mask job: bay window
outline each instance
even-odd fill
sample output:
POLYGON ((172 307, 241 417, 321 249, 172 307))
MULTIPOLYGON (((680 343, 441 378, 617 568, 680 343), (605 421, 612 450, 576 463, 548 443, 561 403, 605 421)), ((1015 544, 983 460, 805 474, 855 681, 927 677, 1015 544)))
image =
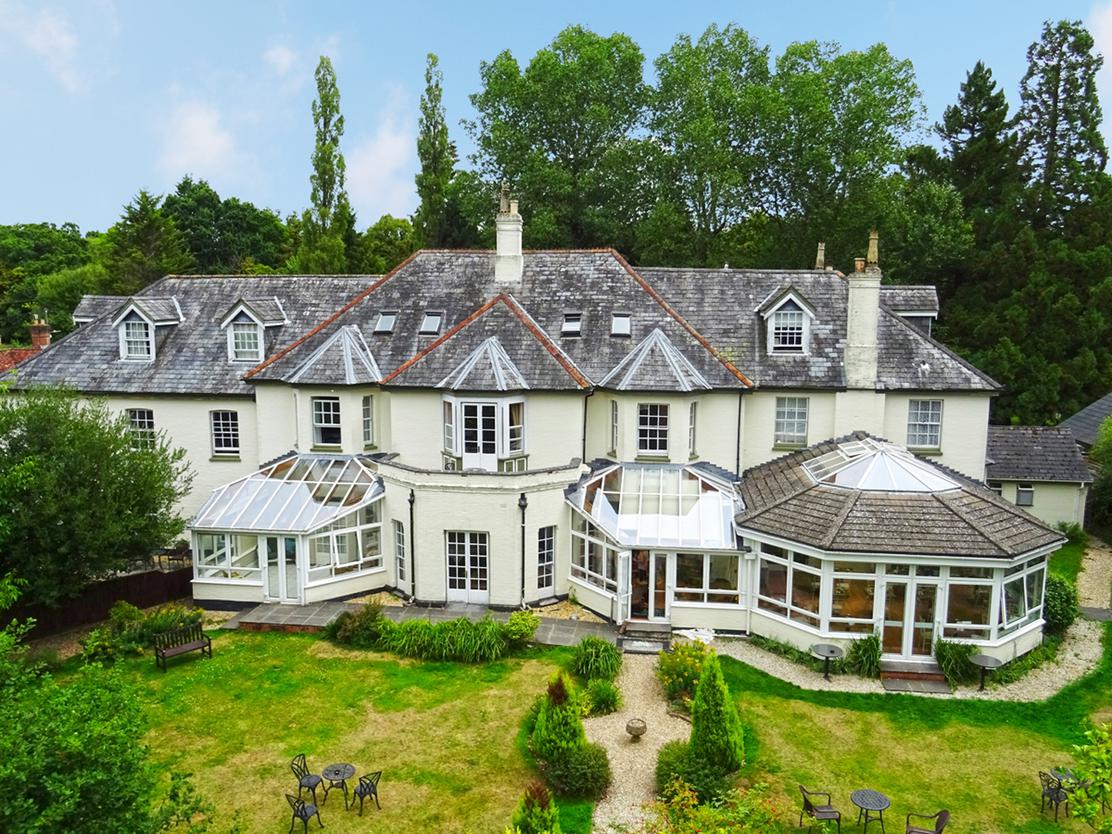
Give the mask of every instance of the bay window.
POLYGON ((760 557, 758 599, 758 608, 795 621, 818 630, 822 582, 821 561, 815 558, 762 543, 760 557))
POLYGON ((1005 570, 1004 584, 998 619, 999 627, 998 636, 1003 636, 1041 618, 1046 574, 1046 558, 1038 558, 1005 570))

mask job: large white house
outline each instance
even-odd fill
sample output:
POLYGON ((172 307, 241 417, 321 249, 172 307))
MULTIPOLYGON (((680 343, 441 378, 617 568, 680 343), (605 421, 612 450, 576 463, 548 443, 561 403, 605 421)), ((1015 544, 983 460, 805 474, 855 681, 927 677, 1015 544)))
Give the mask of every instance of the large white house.
POLYGON ((504 196, 497 220, 497 251, 420 251, 385 276, 169 276, 131 298, 86 297, 75 315, 82 327, 19 368, 19 385, 65 383, 127 412, 139 442, 161 430, 187 451, 197 476, 189 499, 197 601, 210 604, 306 603, 390 588, 421 601, 515 607, 569 595, 613 621, 641 619, 772 635, 802 646, 878 632, 889 657, 927 659, 937 637, 974 641, 987 652, 1010 658, 1039 643, 1046 558, 1064 539, 984 486, 989 403, 998 385, 928 335, 938 302, 932 286, 882 286, 875 236, 855 271, 634 268, 613 250, 522 251, 518 207, 504 196))

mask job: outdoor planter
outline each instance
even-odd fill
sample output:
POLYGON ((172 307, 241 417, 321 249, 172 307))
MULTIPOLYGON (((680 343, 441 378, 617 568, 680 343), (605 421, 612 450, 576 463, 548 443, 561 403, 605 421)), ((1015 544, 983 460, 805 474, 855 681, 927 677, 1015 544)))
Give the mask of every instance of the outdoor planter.
POLYGON ((628 721, 626 725, 626 731, 631 737, 631 741, 635 742, 639 741, 640 737, 646 732, 647 728, 646 722, 642 719, 638 718, 633 718, 628 721))

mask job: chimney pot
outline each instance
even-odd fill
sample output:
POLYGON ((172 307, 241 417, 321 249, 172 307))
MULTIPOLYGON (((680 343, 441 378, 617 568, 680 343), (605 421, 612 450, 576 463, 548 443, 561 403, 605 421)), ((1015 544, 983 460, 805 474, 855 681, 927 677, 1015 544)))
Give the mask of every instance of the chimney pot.
POLYGON ((855 272, 864 272, 865 268, 866 259, 861 257, 857 257, 854 261, 855 267, 855 272))
POLYGON ((42 350, 51 344, 51 331, 50 327, 46 322, 39 318, 35 318, 30 327, 30 333, 32 346, 38 350, 42 350))
POLYGON ((815 270, 821 270, 825 268, 825 242, 819 242, 817 248, 817 252, 815 264, 815 270))
POLYGON ((877 229, 872 229, 870 232, 867 254, 867 264, 870 266, 877 266, 879 262, 878 243, 879 236, 877 229))

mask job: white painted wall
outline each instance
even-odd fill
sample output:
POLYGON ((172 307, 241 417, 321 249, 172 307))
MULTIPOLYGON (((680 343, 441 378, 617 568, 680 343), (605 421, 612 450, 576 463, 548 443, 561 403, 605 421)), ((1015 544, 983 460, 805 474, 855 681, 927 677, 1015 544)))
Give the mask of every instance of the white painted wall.
MULTIPOLYGON (((1034 485, 1034 505, 1021 508, 1054 527, 1061 523, 1084 525, 1085 504, 1088 488, 1086 484, 1053 482, 1025 482, 1034 485)), ((1001 481, 1001 495, 1014 505, 1019 481, 1001 481)))
POLYGON ((933 394, 929 392, 904 393, 889 392, 885 398, 883 437, 902 445, 907 443, 908 404, 911 399, 942 399, 943 403, 940 453, 931 459, 978 480, 983 478, 987 439, 990 398, 987 394, 957 393, 933 394))

